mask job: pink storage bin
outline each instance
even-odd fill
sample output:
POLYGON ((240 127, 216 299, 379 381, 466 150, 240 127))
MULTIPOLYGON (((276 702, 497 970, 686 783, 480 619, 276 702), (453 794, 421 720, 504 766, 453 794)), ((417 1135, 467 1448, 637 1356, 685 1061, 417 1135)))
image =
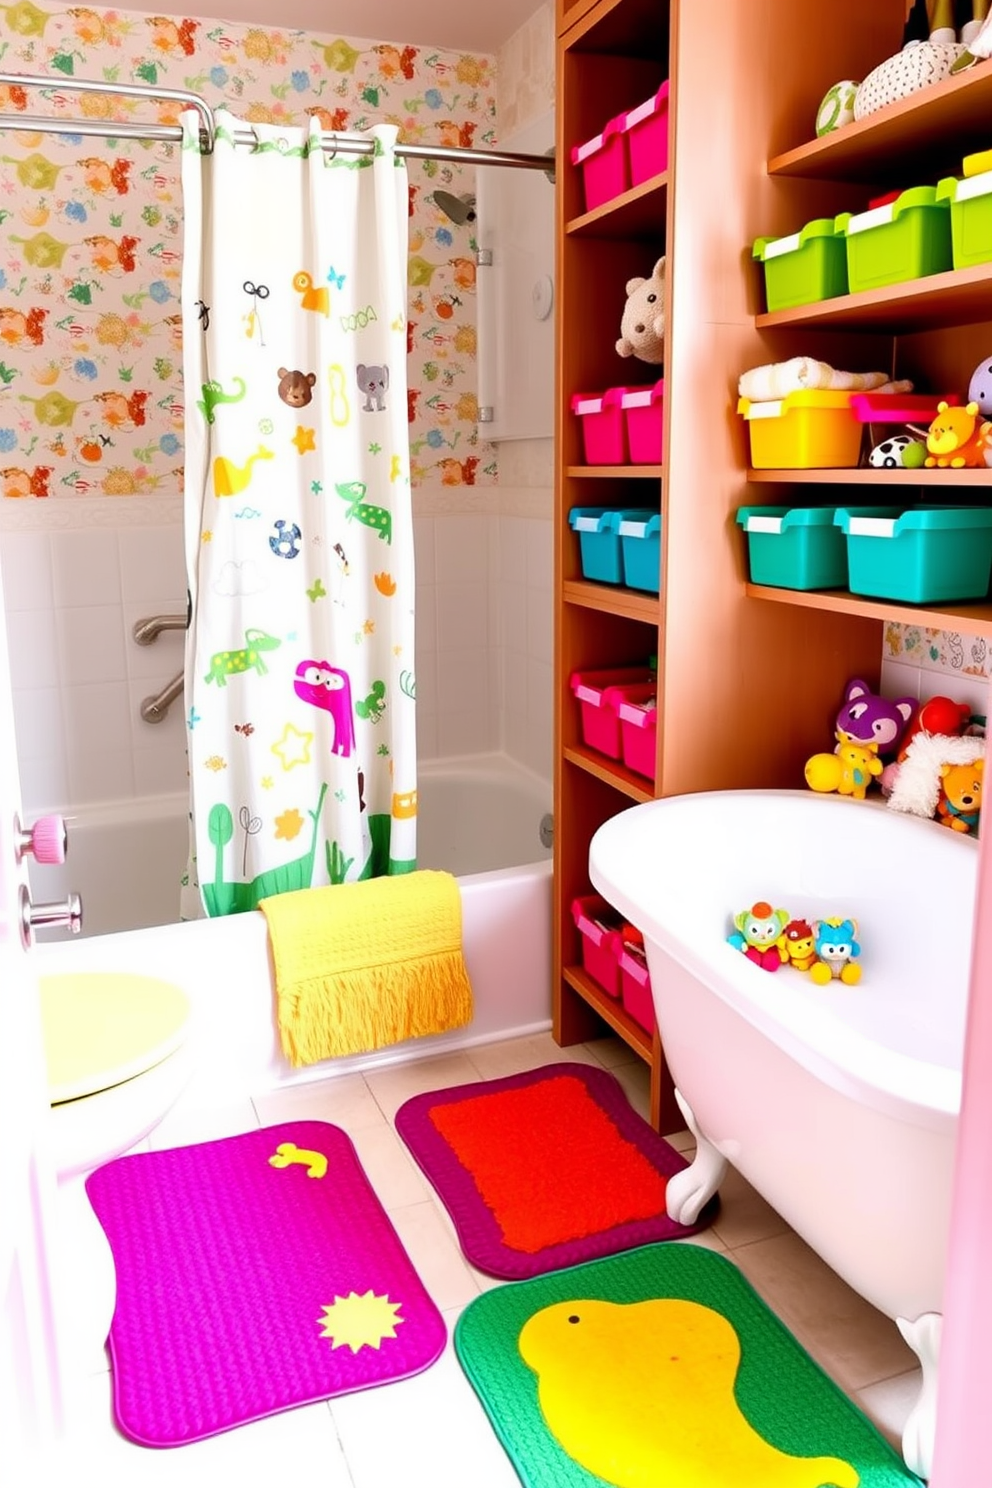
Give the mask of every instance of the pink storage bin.
POLYGON ((631 188, 668 169, 669 83, 666 79, 652 97, 622 116, 622 128, 628 144, 628 156, 631 188))
POLYGON ((653 1034, 655 1026, 655 1016, 650 977, 642 948, 629 944, 619 934, 615 946, 620 974, 621 999, 625 1010, 645 1031, 653 1034))
POLYGON ((622 406, 622 396, 633 390, 623 387, 614 387, 600 394, 579 393, 572 395, 571 410, 579 419, 582 433, 585 464, 592 465, 625 464, 628 458, 624 413, 622 406))
POLYGON ((626 426, 627 442, 630 462, 637 464, 658 464, 663 460, 663 436, 664 380, 660 379, 653 386, 640 388, 627 388, 620 399, 626 426))
POLYGON ((623 918, 603 896, 587 895, 574 898, 572 905, 572 914, 581 938, 582 963, 585 970, 610 997, 619 998, 621 993, 618 947, 623 918))
POLYGON ((616 690, 619 685, 632 683, 651 684, 651 671, 645 667, 637 667, 596 671, 574 671, 570 678, 571 690, 580 703, 582 737, 586 745, 612 759, 620 760, 622 754, 622 746, 620 722, 616 709, 616 690))
POLYGON ((572 165, 581 167, 586 211, 591 211, 623 193, 628 187, 627 150, 624 133, 624 115, 619 115, 607 122, 601 133, 584 143, 574 146, 571 151, 572 165))
POLYGON ((634 684, 608 689, 610 705, 614 706, 620 723, 622 759, 627 767, 653 782, 655 778, 657 723, 656 683, 650 682, 646 684, 634 684))

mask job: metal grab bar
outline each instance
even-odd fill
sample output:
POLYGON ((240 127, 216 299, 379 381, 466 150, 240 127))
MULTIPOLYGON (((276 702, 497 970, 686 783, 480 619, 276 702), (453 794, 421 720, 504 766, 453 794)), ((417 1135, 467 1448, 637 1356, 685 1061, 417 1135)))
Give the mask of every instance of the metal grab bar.
POLYGON ((184 689, 184 672, 180 671, 157 695, 145 697, 140 706, 140 716, 146 723, 155 724, 163 721, 171 705, 184 689))
POLYGON ((157 615, 146 618, 135 623, 132 633, 136 643, 144 646, 153 643, 161 632, 169 630, 187 630, 187 619, 185 615, 157 615))

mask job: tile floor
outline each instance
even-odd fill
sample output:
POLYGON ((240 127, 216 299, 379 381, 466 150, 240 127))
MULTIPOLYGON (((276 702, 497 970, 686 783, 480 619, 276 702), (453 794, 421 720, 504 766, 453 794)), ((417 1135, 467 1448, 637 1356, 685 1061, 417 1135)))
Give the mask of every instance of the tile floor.
MULTIPOLYGON (((67 1460, 74 1484, 116 1488, 229 1484, 244 1488, 264 1488, 274 1482, 347 1488, 519 1488, 519 1483, 455 1357, 449 1339, 445 1354, 431 1369, 411 1379, 286 1413, 183 1448, 161 1451, 140 1448, 119 1435, 111 1422, 111 1374, 104 1354, 79 1379, 67 1460)), ((261 1125, 296 1119, 325 1119, 346 1129, 390 1218, 451 1331, 463 1306, 497 1282, 463 1260, 446 1213, 395 1133, 392 1117, 413 1093, 509 1074, 567 1058, 611 1068, 636 1109, 647 1115, 648 1070, 622 1042, 612 1037, 562 1050, 546 1034, 264 1094, 238 1107, 167 1118, 146 1144, 157 1148, 229 1135, 261 1125)), ((892 1324, 843 1284, 744 1181, 732 1173, 722 1191, 722 1210, 714 1226, 694 1239, 729 1256, 823 1367, 895 1443, 918 1381, 913 1357, 892 1324)), ((16 1488, 48 1488, 55 1480, 50 1463, 16 1488)), ((670 1138, 680 1150, 691 1151, 692 1137, 684 1131, 670 1138)))

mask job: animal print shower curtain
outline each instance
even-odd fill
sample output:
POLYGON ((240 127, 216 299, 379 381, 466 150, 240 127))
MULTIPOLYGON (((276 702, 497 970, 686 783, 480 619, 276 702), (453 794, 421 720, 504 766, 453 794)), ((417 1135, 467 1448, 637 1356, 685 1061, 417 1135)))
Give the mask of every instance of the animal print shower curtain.
POLYGON ((186 442, 185 535, 191 618, 186 647, 185 698, 191 802, 191 849, 183 916, 240 913, 276 892, 412 870, 416 856, 414 573, 406 386, 407 173, 389 126, 372 129, 374 156, 330 155, 321 150, 319 132, 255 125, 256 148, 233 142, 240 121, 219 122, 213 155, 200 154, 197 118, 184 116, 183 180, 186 248, 183 287, 186 442))

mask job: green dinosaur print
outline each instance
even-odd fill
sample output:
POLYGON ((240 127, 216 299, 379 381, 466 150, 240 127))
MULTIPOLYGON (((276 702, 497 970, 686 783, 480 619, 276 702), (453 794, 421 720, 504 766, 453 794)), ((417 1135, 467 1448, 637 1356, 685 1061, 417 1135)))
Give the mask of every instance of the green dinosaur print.
POLYGON ((204 416, 208 424, 213 425, 215 421, 215 408, 222 403, 232 404, 242 401, 246 394, 246 385, 240 377, 234 377, 233 381, 237 385, 238 391, 231 393, 225 393, 220 382, 214 379, 202 385, 202 399, 197 401, 197 407, 204 416))

